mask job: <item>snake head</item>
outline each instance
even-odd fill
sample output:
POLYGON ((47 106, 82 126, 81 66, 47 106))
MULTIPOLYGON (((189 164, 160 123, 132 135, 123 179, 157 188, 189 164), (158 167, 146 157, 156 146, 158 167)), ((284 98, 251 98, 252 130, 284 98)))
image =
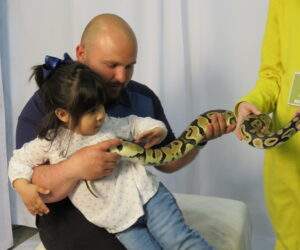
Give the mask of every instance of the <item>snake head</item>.
POLYGON ((130 158, 136 157, 136 158, 145 151, 144 148, 137 144, 127 141, 123 140, 121 144, 117 146, 111 147, 109 150, 109 152, 116 153, 123 157, 130 158))

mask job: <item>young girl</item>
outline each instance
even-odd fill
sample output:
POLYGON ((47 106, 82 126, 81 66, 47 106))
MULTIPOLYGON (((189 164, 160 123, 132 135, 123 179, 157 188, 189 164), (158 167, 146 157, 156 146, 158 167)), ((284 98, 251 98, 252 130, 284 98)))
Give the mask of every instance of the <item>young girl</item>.
MULTIPOLYGON (((104 107, 106 98, 104 88, 105 82, 96 74, 84 65, 67 59, 63 60, 47 57, 44 65, 34 67, 34 75, 47 112, 37 138, 26 144, 19 150, 15 150, 9 164, 9 175, 12 185, 19 194, 30 211, 35 213, 42 214, 48 212, 39 195, 40 189, 31 183, 33 168, 48 161, 52 164, 62 161, 81 148, 90 145, 109 139, 118 138, 129 140, 134 140, 142 135, 145 131, 149 132, 148 143, 152 145, 160 143, 166 137, 167 131, 162 122, 148 117, 143 118, 132 115, 124 118, 115 118, 106 116, 104 107)), ((198 233, 187 226, 173 196, 143 165, 122 159, 111 175, 91 183, 91 190, 82 180, 68 197, 89 221, 114 233, 126 248, 131 249, 212 249, 198 233)))

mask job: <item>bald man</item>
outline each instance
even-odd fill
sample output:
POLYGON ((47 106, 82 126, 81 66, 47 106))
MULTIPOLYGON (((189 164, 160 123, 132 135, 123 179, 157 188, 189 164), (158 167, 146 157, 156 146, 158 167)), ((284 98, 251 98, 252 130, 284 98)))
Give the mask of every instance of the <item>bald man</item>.
MULTIPOLYGON (((51 191, 49 195, 43 195, 44 201, 48 203, 49 213, 42 216, 37 215, 36 222, 42 242, 48 250, 94 250, 107 249, 111 250, 124 248, 114 236, 87 221, 83 216, 71 203, 67 196, 76 186, 80 180, 94 180, 110 175, 116 166, 119 156, 115 154, 107 152, 109 147, 120 144, 120 140, 109 140, 102 143, 81 149, 68 159, 57 164, 35 167, 32 182, 51 191)), ((76 56, 78 61, 87 65, 106 79, 109 98, 109 103, 105 110, 110 116, 123 117, 133 114, 144 117, 148 116, 163 121, 169 130, 168 135, 161 145, 165 145, 175 138, 165 115, 158 97, 146 86, 131 80, 137 55, 137 42, 134 33, 128 24, 120 17, 110 14, 103 14, 92 19, 85 28, 80 43, 76 48, 76 56)), ((19 117, 17 129, 17 148, 36 137, 38 125, 44 114, 39 94, 37 91, 28 102, 19 117)), ((211 138, 217 137, 234 129, 234 127, 226 127, 225 122, 222 116, 214 116, 212 125, 206 134, 211 138)), ((170 173, 181 168, 194 159, 199 151, 193 150, 183 158, 163 166, 157 166, 159 170, 170 173)))

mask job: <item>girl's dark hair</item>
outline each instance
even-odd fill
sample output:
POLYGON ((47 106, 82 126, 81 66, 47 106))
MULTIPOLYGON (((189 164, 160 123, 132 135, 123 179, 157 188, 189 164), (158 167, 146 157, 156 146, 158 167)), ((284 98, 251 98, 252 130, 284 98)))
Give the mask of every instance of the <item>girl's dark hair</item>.
POLYGON ((81 116, 85 113, 90 112, 100 105, 105 105, 106 97, 104 86, 105 82, 101 77, 84 65, 73 61, 58 66, 46 77, 44 77, 44 65, 33 66, 33 73, 30 79, 34 77, 39 88, 39 93, 43 101, 46 112, 40 127, 38 134, 38 138, 44 138, 50 141, 53 141, 57 135, 58 129, 62 124, 55 114, 55 110, 58 108, 62 108, 66 110, 70 113, 72 120, 72 126, 76 126, 78 123, 81 116))

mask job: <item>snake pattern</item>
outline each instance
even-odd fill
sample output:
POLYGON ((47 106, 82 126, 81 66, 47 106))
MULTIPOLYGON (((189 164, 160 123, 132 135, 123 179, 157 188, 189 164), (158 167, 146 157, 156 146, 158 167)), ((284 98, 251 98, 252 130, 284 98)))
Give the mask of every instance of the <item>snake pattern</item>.
POLYGON ((273 147, 278 146, 282 144, 292 137, 299 130, 300 126, 300 117, 296 116, 282 128, 276 131, 272 131, 271 119, 268 115, 264 114, 258 115, 251 115, 247 116, 241 126, 241 133, 242 131, 244 141, 250 145, 256 148, 263 149, 267 149, 273 147))
MULTIPOLYGON (((206 142, 205 133, 207 125, 211 122, 211 116, 217 113, 221 113, 225 119, 227 126, 236 123, 236 118, 234 113, 228 110, 211 110, 198 116, 179 137, 163 147, 146 149, 139 145, 128 141, 123 141, 122 144, 116 147, 113 147, 108 151, 116 153, 123 157, 135 162, 139 162, 146 165, 162 165, 181 158, 194 148, 203 146, 206 142)), ((244 138, 244 141, 253 147, 261 149, 266 149, 277 146, 285 142, 295 134, 300 126, 300 117, 296 116, 285 126, 281 129, 277 131, 271 131, 271 118, 265 114, 259 115, 250 115, 246 117, 241 126, 241 132, 244 138)), ((91 190, 90 183, 86 180, 86 186, 93 195, 97 197, 91 190)))

